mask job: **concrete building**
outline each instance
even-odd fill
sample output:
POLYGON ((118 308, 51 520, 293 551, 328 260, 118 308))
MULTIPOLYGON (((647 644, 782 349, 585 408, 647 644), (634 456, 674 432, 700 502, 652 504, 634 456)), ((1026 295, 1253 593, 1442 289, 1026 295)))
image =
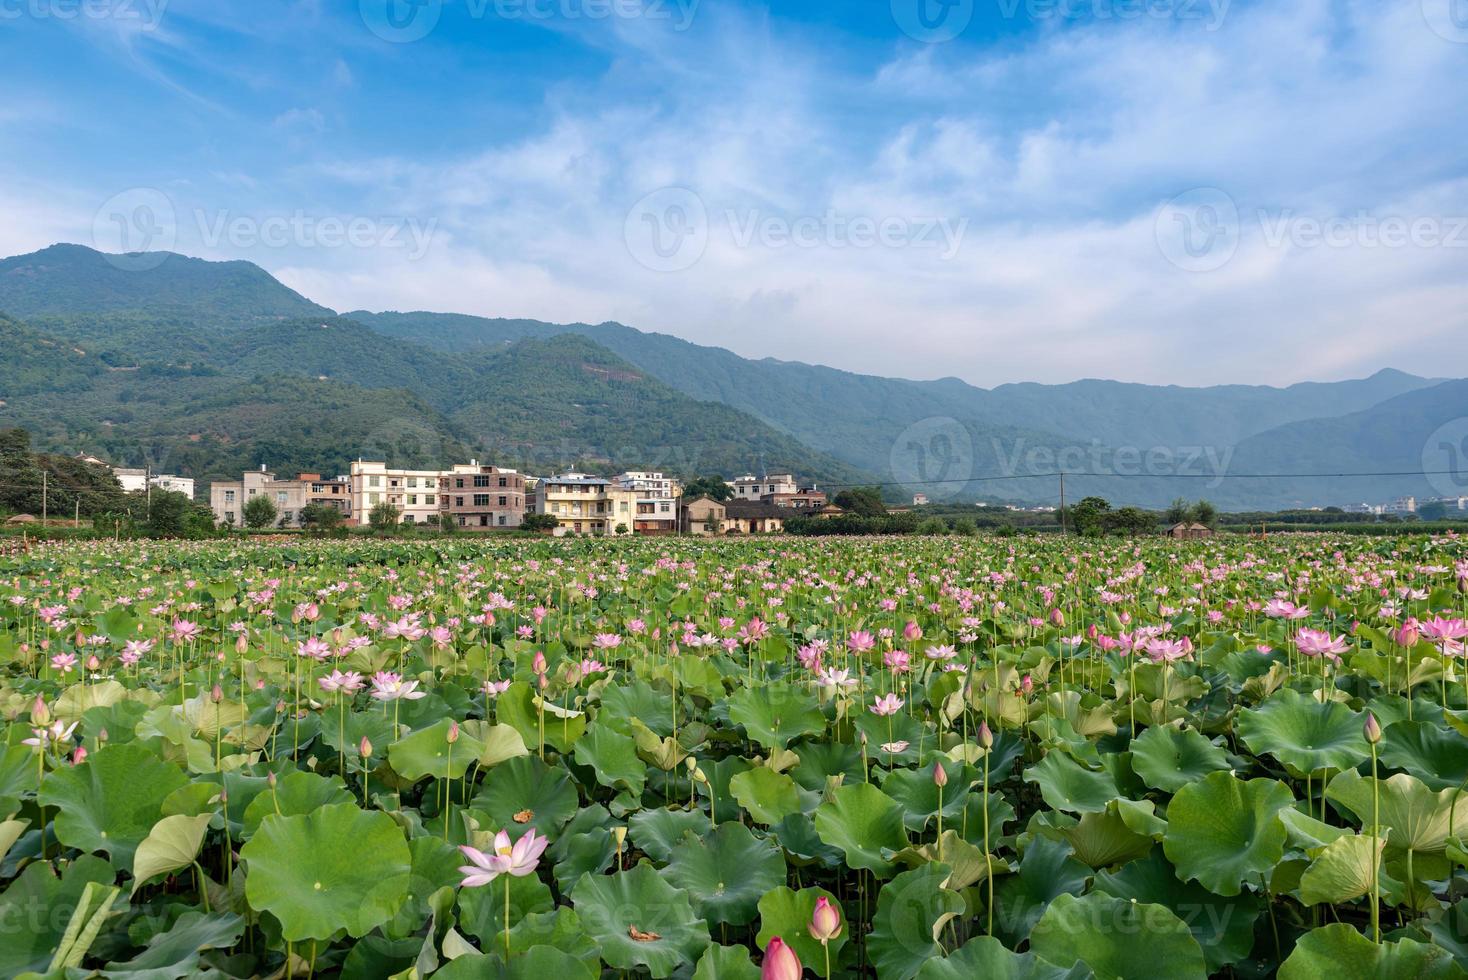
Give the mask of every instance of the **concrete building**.
POLYGON ((568 473, 539 479, 533 500, 535 512, 554 516, 558 522, 557 535, 631 533, 635 526, 638 492, 618 486, 609 480, 580 473, 568 473))
POLYGON ((793 475, 788 473, 778 473, 759 478, 749 474, 739 477, 732 482, 735 500, 748 501, 760 501, 768 495, 787 494, 797 494, 800 489, 793 475))
POLYGON ((399 523, 427 524, 438 522, 440 513, 440 471, 389 468, 382 462, 358 460, 351 465, 350 488, 353 515, 356 523, 366 525, 373 508, 385 502, 397 509, 399 523))
POLYGON ((466 464, 457 464, 439 476, 439 514, 447 516, 461 528, 468 530, 484 530, 519 527, 527 508, 526 477, 514 470, 479 464, 476 459, 466 464))
POLYGON ((1414 514, 1417 509, 1417 503, 1415 497, 1409 496, 1397 498, 1383 507, 1383 513, 1390 514, 1414 514))
POLYGON ((280 479, 262 466, 260 470, 244 472, 240 481, 219 481, 210 485, 210 505, 217 522, 242 527, 244 505, 254 496, 267 496, 277 510, 277 527, 301 527, 301 511, 310 504, 330 506, 341 512, 345 523, 353 523, 349 483, 343 476, 328 480, 318 473, 301 473, 291 479, 280 479))
POLYGON ((929 503, 929 499, 925 493, 919 492, 913 494, 912 501, 912 506, 925 506, 929 503))
POLYGON ((150 485, 154 488, 181 493, 193 499, 195 494, 196 486, 194 479, 168 474, 152 474, 145 468, 109 467, 125 492, 144 492, 150 485))
POLYGON ((681 484, 660 472, 630 471, 614 476, 611 482, 617 488, 634 492, 636 496, 636 503, 633 530, 640 534, 671 534, 676 532, 678 524, 678 509, 677 502, 683 492, 681 484))
POLYGON ((681 501, 679 526, 681 532, 698 536, 713 536, 722 533, 724 520, 727 512, 726 504, 704 495, 681 501))

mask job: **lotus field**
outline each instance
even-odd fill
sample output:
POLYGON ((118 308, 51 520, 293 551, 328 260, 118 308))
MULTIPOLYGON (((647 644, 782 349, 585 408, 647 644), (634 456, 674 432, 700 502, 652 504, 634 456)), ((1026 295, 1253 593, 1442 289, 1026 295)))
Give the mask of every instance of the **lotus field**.
POLYGON ((977 977, 1468 977, 1468 675, 1463 668, 1468 560, 1458 539, 1301 537, 1137 543, 1056 538, 750 541, 328 541, 50 546, 0 560, 0 708, 0 974, 66 977, 693 977, 705 980, 847 976, 931 980, 977 977))

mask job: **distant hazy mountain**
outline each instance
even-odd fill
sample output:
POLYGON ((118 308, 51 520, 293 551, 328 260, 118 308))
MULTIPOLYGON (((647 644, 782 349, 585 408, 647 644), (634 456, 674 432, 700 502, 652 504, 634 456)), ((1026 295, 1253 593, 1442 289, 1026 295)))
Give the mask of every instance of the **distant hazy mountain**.
POLYGON ((658 466, 681 473, 789 468, 824 483, 884 480, 940 498, 1056 501, 1059 469, 1068 470, 1067 495, 1099 493, 1119 502, 1159 505, 1181 495, 1232 507, 1327 503, 1422 492, 1423 479, 1349 485, 1332 478, 1242 482, 1219 474, 1401 469, 1426 436, 1468 409, 1455 385, 1386 369, 1364 380, 1273 387, 1237 385, 1193 388, 1088 380, 1062 385, 1012 384, 984 390, 955 379, 916 381, 860 375, 817 365, 759 359, 613 323, 568 325, 434 313, 353 313, 340 318, 246 262, 215 263, 168 254, 108 256, 80 246, 57 246, 0 263, 0 339, 15 353, 0 359, 0 424, 27 423, 47 448, 99 448, 131 458, 170 446, 202 476, 269 453, 291 455, 294 443, 323 466, 364 453, 418 459, 445 449, 477 452, 539 471, 568 467, 658 466))

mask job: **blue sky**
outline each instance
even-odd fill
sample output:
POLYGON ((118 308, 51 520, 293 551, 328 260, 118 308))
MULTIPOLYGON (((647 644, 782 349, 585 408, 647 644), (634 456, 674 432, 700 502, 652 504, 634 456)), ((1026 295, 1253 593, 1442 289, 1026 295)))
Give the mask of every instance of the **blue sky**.
POLYGON ((821 362, 856 371, 922 378, 957 376, 977 384, 1101 377, 1188 385, 1355 377, 1388 365, 1446 376, 1468 371, 1468 0, 857 0, 754 3, 702 0, 0 0, 0 208, 0 253, 16 254, 59 241, 253 260, 312 298, 338 309, 425 309, 564 321, 612 319, 757 356, 821 362))

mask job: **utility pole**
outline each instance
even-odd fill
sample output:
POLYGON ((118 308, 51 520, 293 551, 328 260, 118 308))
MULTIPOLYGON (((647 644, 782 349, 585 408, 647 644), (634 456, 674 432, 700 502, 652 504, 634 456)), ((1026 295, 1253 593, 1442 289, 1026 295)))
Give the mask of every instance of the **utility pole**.
POLYGON ((151 524, 151 470, 150 466, 145 465, 146 517, 147 521, 151 524))
POLYGON ((1063 537, 1067 532, 1067 526, 1065 504, 1065 475, 1062 470, 1059 475, 1061 529, 1063 537))
POLYGON ((44 468, 42 473, 43 479, 43 509, 42 524, 45 525, 48 514, 48 473, 44 468))
POLYGON ((79 495, 74 502, 74 528, 79 528, 79 495))

